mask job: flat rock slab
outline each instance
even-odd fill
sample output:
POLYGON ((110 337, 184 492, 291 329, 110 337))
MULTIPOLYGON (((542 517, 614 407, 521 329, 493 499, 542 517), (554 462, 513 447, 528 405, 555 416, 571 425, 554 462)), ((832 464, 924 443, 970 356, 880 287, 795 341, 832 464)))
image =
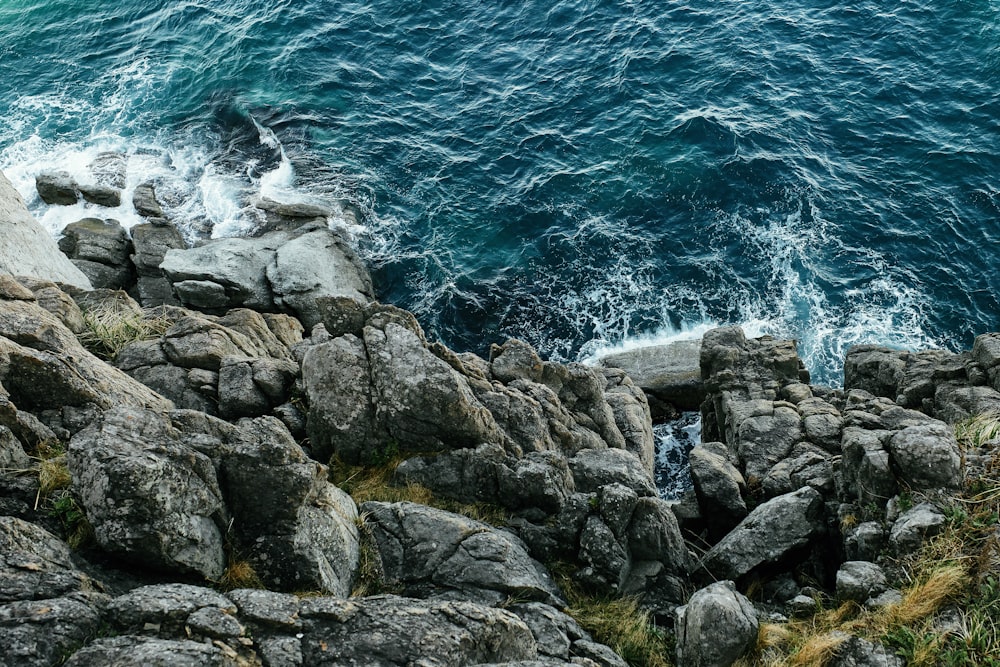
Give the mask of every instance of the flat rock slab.
POLYGON ((697 410, 705 397, 705 388, 701 377, 700 360, 701 339, 672 342, 668 344, 643 347, 602 357, 598 361, 599 366, 622 369, 645 392, 670 403, 680 410, 697 410))

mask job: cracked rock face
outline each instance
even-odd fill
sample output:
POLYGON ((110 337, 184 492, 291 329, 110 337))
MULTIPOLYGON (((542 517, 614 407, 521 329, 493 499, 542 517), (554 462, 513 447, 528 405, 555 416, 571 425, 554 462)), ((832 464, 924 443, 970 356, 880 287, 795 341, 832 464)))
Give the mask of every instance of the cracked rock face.
POLYGON ((400 583, 408 593, 422 596, 439 596, 457 592, 470 598, 496 603, 513 596, 559 605, 564 604, 557 588, 542 566, 531 558, 522 542, 515 536, 459 515, 411 503, 393 504, 370 502, 362 505, 361 510, 372 527, 386 579, 400 583))

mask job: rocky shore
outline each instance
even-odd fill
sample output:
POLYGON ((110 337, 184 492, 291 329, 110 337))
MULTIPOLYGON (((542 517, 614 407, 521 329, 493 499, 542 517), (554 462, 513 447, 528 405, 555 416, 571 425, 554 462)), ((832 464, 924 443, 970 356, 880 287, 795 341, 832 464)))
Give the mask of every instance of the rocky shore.
MULTIPOLYGON (((342 234, 327 227, 321 210, 263 202, 258 236, 187 243, 157 203, 154 185, 136 192, 135 208, 150 221, 126 231, 114 221, 92 218, 68 226, 57 245, 34 223, 16 192, 0 174, 0 665, 618 665, 633 664, 727 665, 765 660, 765 630, 844 602, 862 609, 895 609, 906 597, 904 564, 947 527, 969 476, 993 467, 993 440, 961 447, 952 424, 1000 409, 1000 334, 983 334, 969 353, 905 352, 863 345, 846 355, 844 389, 813 387, 791 340, 747 339, 738 327, 715 328, 699 342, 620 355, 592 366, 546 362, 527 344, 511 339, 479 356, 428 340, 413 314, 377 301, 369 274, 342 234), (689 455, 694 489, 679 501, 662 500, 653 482, 653 422, 692 407, 701 410, 703 438, 689 455), (584 600, 631 600, 658 643, 658 657, 622 656, 581 612, 584 600)), ((39 194, 53 205, 83 198, 118 206, 112 156, 94 167, 96 184, 82 188, 53 174, 39 177, 39 194)), ((905 665, 893 648, 859 632, 835 636, 824 665, 905 665)))

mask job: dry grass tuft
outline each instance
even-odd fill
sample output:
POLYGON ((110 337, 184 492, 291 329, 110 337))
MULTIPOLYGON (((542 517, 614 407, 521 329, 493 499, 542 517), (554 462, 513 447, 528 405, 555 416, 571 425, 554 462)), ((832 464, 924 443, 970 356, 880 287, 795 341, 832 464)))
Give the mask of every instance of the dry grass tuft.
POLYGON ((840 645, 849 638, 847 634, 834 631, 812 636, 807 640, 791 658, 788 664, 795 667, 823 667, 835 654, 840 645))
POLYGON ((1000 437, 1000 413, 986 412, 966 419, 954 425, 955 436, 959 443, 964 446, 979 447, 990 441, 1000 437))
POLYGON ((108 299, 99 306, 84 312, 83 317, 87 329, 77 336, 81 343, 96 356, 107 361, 113 361, 128 344, 140 340, 148 340, 160 337, 171 326, 168 318, 136 312, 123 301, 108 299))
POLYGON ((265 588, 254 568, 248 561, 239 559, 232 559, 220 579, 219 584, 225 591, 243 588, 250 588, 261 589, 265 588))

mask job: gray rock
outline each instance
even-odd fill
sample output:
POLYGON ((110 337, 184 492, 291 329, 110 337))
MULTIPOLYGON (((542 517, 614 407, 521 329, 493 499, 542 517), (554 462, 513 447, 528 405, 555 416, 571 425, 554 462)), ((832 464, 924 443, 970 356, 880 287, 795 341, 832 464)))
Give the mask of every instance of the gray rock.
POLYGON ((390 582, 398 582, 409 594, 428 595, 436 592, 459 591, 464 595, 494 603, 501 602, 508 596, 516 596, 556 605, 563 604, 558 589, 544 568, 529 556, 523 543, 515 536, 459 515, 411 503, 392 504, 369 502, 361 506, 376 539, 383 571, 390 582))
POLYGON ((101 407, 116 405, 145 406, 170 409, 171 403, 117 369, 109 366, 86 350, 64 324, 36 303, 16 300, 0 300, 0 381, 10 393, 10 399, 24 409, 62 409, 65 405, 80 406, 91 403, 101 407))
POLYGON ((143 306, 148 307, 163 305, 181 305, 171 290, 170 283, 161 271, 160 266, 167 252, 174 249, 182 249, 186 247, 184 240, 177 228, 172 225, 156 225, 148 223, 134 226, 130 229, 134 251, 132 259, 138 275, 137 288, 143 306))
POLYGON ((849 636, 840 645, 829 663, 830 667, 902 667, 907 663, 903 659, 890 652, 880 644, 873 643, 857 636, 849 636))
POLYGON ((131 243, 124 228, 116 220, 102 220, 95 218, 86 218, 66 226, 63 230, 63 235, 59 242, 60 250, 73 259, 87 260, 111 266, 123 266, 127 264, 131 251, 131 243))
POLYGON ((177 290, 182 303, 196 307, 196 302, 202 302, 209 298, 218 300, 218 288, 205 288, 204 283, 213 283, 221 287, 227 301, 216 309, 244 307, 262 311, 274 310, 274 295, 266 274, 267 267, 272 262, 277 249, 290 238, 287 233, 274 233, 258 238, 226 238, 213 240, 197 247, 186 249, 182 246, 167 251, 159 265, 162 271, 177 290))
POLYGON ((218 376, 218 388, 219 414, 226 419, 233 419, 244 417, 260 416, 269 412, 271 405, 269 399, 255 383, 251 360, 241 356, 229 356, 223 357, 218 376))
POLYGON ((70 174, 64 171, 39 174, 36 178, 36 189, 43 202, 50 205, 74 205, 79 199, 79 193, 77 184, 70 174))
POLYGON ((183 635, 190 616, 199 610, 212 609, 231 613, 236 611, 236 607, 231 600, 211 589, 185 584, 160 584, 136 588, 110 602, 107 609, 108 619, 119 633, 140 633, 155 629, 155 633, 163 637, 183 635))
POLYGON ((844 371, 845 379, 844 390, 861 389, 877 396, 882 396, 895 400, 906 366, 905 359, 909 353, 873 345, 861 345, 853 347, 846 353, 844 371))
POLYGON ((101 624, 103 607, 107 604, 107 597, 99 594, 81 592, 53 599, 22 601, 0 605, 0 664, 22 667, 47 667, 57 664, 97 632, 101 624))
POLYGON ((503 383, 509 383, 520 379, 535 382, 542 382, 544 368, 542 360, 531 346, 517 339, 510 339, 501 346, 493 345, 490 354, 490 370, 493 377, 503 383))
POLYGON ((56 317, 74 334, 79 334, 87 328, 82 311, 73 299, 67 294, 55 286, 51 285, 33 290, 37 304, 56 317))
POLYGON ((921 503, 900 515, 891 528, 889 539, 891 545, 900 553, 910 553, 917 550, 925 540, 939 533, 943 528, 946 520, 944 515, 934 506, 929 503, 921 503))
POLYGON ((11 430, 5 426, 0 426, 0 472, 27 470, 32 465, 30 459, 21 444, 11 430))
POLYGON ((198 609, 187 618, 187 627, 195 634, 217 639, 228 640, 240 637, 244 633, 244 628, 232 614, 216 607, 198 609))
POLYGON ((619 541, 611 529, 598 516, 592 515, 587 517, 579 537, 580 549, 578 557, 584 566, 576 574, 576 578, 587 588, 599 594, 613 596, 620 592, 630 572, 632 563, 631 554, 619 541))
POLYGON ((754 509, 741 523, 706 553, 700 564, 717 578, 739 579, 761 565, 779 562, 807 546, 823 529, 821 517, 822 499, 819 493, 810 486, 770 500, 754 509))
POLYGON ((157 198, 154 184, 150 182, 137 185, 133 193, 133 205, 139 215, 149 218, 163 218, 163 210, 157 198))
POLYGON ((92 425, 75 435, 69 444, 68 463, 73 475, 73 487, 82 504, 101 548, 134 560, 180 572, 196 572, 209 579, 219 579, 225 567, 224 538, 228 519, 211 459, 185 445, 180 434, 162 414, 134 408, 119 408, 108 411, 92 425))
POLYGON ((797 411, 791 407, 775 406, 770 414, 753 415, 740 421, 737 426, 737 450, 747 478, 762 480, 773 466, 789 455, 793 446, 804 438, 800 417, 797 411))
POLYGON ((303 666, 302 645, 301 639, 295 636, 266 636, 255 641, 255 645, 260 656, 268 667, 299 667, 303 666))
POLYGON ((871 503, 881 504, 897 492, 898 486, 892 470, 889 453, 884 449, 880 435, 888 436, 887 432, 871 431, 856 427, 847 427, 843 432, 841 469, 845 495, 850 499, 855 500, 863 505, 871 503))
POLYGON ((1000 392, 991 387, 983 386, 974 386, 970 387, 950 385, 941 385, 936 387, 934 395, 934 415, 949 424, 953 424, 973 416, 986 413, 1000 413, 1000 392))
POLYGON ((238 663, 234 650, 225 651, 219 646, 188 640, 160 639, 128 635, 118 637, 98 639, 73 655, 66 663, 67 667, 105 667, 109 665, 142 665, 148 667, 237 667, 238 663))
POLYGON ((25 600, 40 600, 57 598, 92 586, 88 578, 76 569, 72 562, 69 547, 61 540, 42 528, 14 517, 0 517, 0 604, 25 600))
POLYGON ((846 532, 844 542, 846 556, 853 560, 864 560, 875 561, 886 543, 886 534, 880 522, 871 521, 859 524, 846 532))
POLYGON ((677 663, 679 667, 728 667, 755 645, 760 624, 756 612, 749 600, 738 593, 732 581, 721 581, 713 584, 696 592, 690 599, 687 605, 678 609, 675 626, 677 634, 677 663))
POLYGON ((122 204, 122 194, 121 190, 110 187, 97 184, 80 184, 79 191, 85 201, 99 206, 111 208, 116 208, 122 204))
POLYGON ((575 659, 574 662, 581 659, 591 661, 583 664, 593 664, 602 667, 628 667, 628 665, 620 656, 607 646, 586 639, 582 639, 574 642, 571 648, 571 652, 575 659))
POLYGON ((861 603, 884 592, 889 587, 885 574, 879 566, 873 563, 865 561, 847 561, 842 564, 836 575, 836 589, 837 597, 842 600, 851 600, 861 603))
POLYGON ((657 496, 656 490, 650 474, 635 455, 622 449, 612 449, 585 449, 576 454, 569 462, 577 490, 584 493, 597 491, 606 484, 620 483, 631 489, 639 496, 657 496))
POLYGON ((234 519, 233 530, 244 546, 242 554, 269 587, 284 590, 319 590, 345 597, 350 594, 357 574, 359 555, 358 513, 353 500, 345 493, 328 482, 326 469, 307 458, 280 421, 272 417, 240 421, 241 436, 221 465, 221 479, 227 503, 234 519))
POLYGON ((668 503, 656 497, 645 497, 638 500, 627 532, 629 549, 635 559, 640 560, 658 561, 663 564, 667 573, 686 576, 690 570, 691 566, 686 546, 681 534, 677 520, 668 503))
POLYGON ((537 508, 549 514, 558 514, 570 496, 575 490, 575 485, 565 457, 555 452, 531 452, 521 459, 517 459, 513 467, 505 466, 500 468, 498 480, 499 501, 505 506, 514 509, 537 508))
POLYGON ((237 605, 240 618, 253 627, 266 631, 299 632, 302 628, 302 622, 300 618, 300 599, 294 595, 263 590, 251 589, 236 589, 226 595, 237 605))
POLYGON ((888 443, 893 462, 900 471, 902 479, 914 489, 946 488, 957 489, 962 486, 963 478, 960 452, 952 429, 943 423, 939 422, 907 427, 895 434, 888 443))
POLYGON ((748 510, 742 495, 746 488, 744 478, 734 466, 726 459, 703 445, 693 447, 689 454, 689 459, 694 487, 702 514, 705 518, 712 539, 719 540, 746 517, 748 510))
POLYGON ((20 195, 9 181, 0 172, 0 227, 4 231, 0 237, 0 273, 21 276, 29 276, 68 284, 84 289, 92 289, 89 279, 59 250, 55 241, 44 228, 33 219, 20 195))
POLYGON ((239 357, 250 358, 266 354, 266 350, 262 350, 243 334, 206 319, 192 316, 179 319, 165 331, 162 341, 162 348, 166 356, 171 363, 184 368, 198 368, 219 372, 223 359, 227 357, 239 357))
POLYGON ((303 663, 308 665, 333 664, 349 667, 403 667, 409 665, 432 667, 461 667, 465 665, 499 663, 537 659, 538 655, 535 641, 528 627, 515 615, 505 610, 466 602, 434 602, 387 596, 347 600, 320 598, 303 600, 301 613, 305 628, 301 642, 303 663))
POLYGON ((809 596, 798 594, 788 602, 788 609, 791 616, 796 618, 807 617, 815 613, 819 607, 817 600, 809 596))
POLYGON ((347 297, 365 304, 372 300, 374 294, 370 276, 356 254, 339 235, 324 227, 290 240, 277 248, 273 260, 267 267, 267 278, 274 293, 274 302, 279 309, 294 312, 308 330, 323 320, 316 302, 317 298, 333 296, 347 297))
POLYGON ((637 456, 646 468, 652 471, 654 467, 655 449, 656 442, 652 427, 651 409, 645 394, 622 371, 615 369, 604 369, 604 375, 607 382, 604 397, 613 412, 616 425, 625 439, 625 449, 637 456))
POLYGON ((588 638, 587 633, 581 629, 573 618, 548 605, 536 602, 529 602, 512 605, 507 609, 519 617, 529 627, 536 642, 539 654, 568 661, 572 641, 588 638))
POLYGON ((681 410, 698 410, 705 397, 705 388, 702 380, 700 364, 701 340, 690 340, 661 345, 643 347, 602 357, 597 361, 601 366, 619 368, 625 371, 635 384, 648 394, 667 402, 681 410))
POLYGON ((97 262, 86 260, 73 259, 72 262, 90 281, 94 289, 103 289, 122 290, 130 288, 135 282, 135 278, 128 267, 113 267, 97 262))

